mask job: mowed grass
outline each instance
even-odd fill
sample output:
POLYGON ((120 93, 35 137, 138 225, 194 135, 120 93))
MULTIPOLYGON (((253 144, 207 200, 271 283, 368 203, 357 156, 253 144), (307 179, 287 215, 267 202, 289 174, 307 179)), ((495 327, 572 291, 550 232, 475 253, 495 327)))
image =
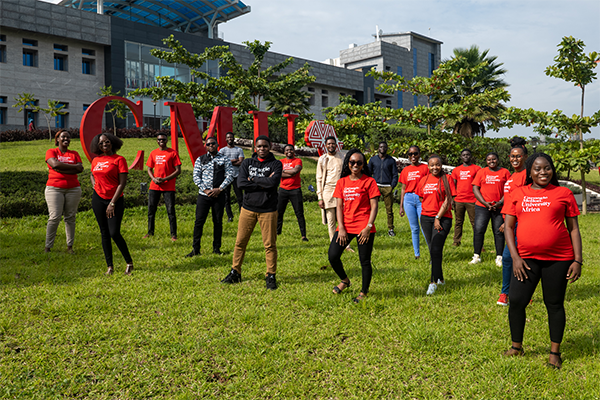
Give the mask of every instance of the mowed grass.
POLYGON ((421 241, 422 259, 414 260, 407 219, 396 217, 396 238, 387 237, 385 213, 380 209, 373 259, 374 273, 369 297, 357 306, 351 302, 360 290, 360 267, 357 253, 345 253, 343 259, 353 285, 341 295, 331 294, 331 288, 340 281, 331 269, 320 270, 327 262, 328 237, 316 203, 305 203, 309 243, 302 243, 292 208, 288 206, 282 235, 278 239, 278 291, 266 291, 264 254, 258 226, 248 246, 241 285, 226 286, 218 283, 229 271, 237 227, 237 206, 235 222, 224 224, 222 256, 212 255, 212 221, 207 219, 200 257, 183 258, 191 249, 194 214, 194 205, 178 206, 179 241, 171 243, 165 209, 159 208, 155 238, 142 239, 148 226, 145 207, 126 209, 123 230, 136 265, 133 276, 124 276, 125 263, 114 245, 116 275, 107 278, 99 233, 92 211, 77 214, 76 255, 67 255, 62 222, 52 254, 43 253, 46 215, 0 221, 0 397, 30 399, 67 398, 112 399, 281 398, 600 399, 598 359, 600 351, 599 252, 600 214, 580 217, 585 262, 582 279, 568 287, 566 303, 567 323, 562 349, 564 364, 560 372, 546 367, 549 341, 546 311, 540 286, 528 311, 523 358, 504 358, 500 354, 510 346, 507 308, 495 305, 501 287, 501 270, 493 263, 493 240, 488 231, 482 265, 468 266, 472 254, 470 225, 466 227, 462 247, 454 248, 448 240, 444 255, 445 285, 433 296, 424 296, 431 273, 426 245, 421 241))

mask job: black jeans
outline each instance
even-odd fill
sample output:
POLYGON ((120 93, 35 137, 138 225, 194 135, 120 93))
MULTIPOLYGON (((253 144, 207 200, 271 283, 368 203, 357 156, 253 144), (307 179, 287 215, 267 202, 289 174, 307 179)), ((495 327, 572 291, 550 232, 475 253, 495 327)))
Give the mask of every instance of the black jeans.
POLYGON ((436 284, 439 280, 444 281, 442 266, 443 250, 446 239, 452 227, 452 219, 447 217, 442 217, 440 220, 443 230, 439 232, 434 228, 435 217, 421 215, 421 226, 429 249, 431 261, 431 282, 436 284))
POLYGON ((482 250, 486 231, 491 218, 496 252, 496 256, 502 255, 505 243, 504 234, 499 231, 500 226, 505 222, 499 210, 495 211, 490 211, 484 207, 476 205, 475 208, 474 237, 474 254, 480 255, 482 250))
POLYGON ((543 299, 547 309, 550 338, 552 342, 562 343, 566 319, 564 305, 564 300, 567 284, 567 273, 572 261, 562 261, 546 260, 524 259, 531 270, 524 270, 529 278, 521 282, 513 275, 511 279, 509 291, 510 304, 509 309, 509 320, 512 342, 522 343, 526 319, 526 309, 541 278, 543 291, 543 299))
POLYGON ((148 205, 148 235, 154 235, 155 227, 155 216, 160 198, 162 193, 163 196, 168 216, 170 227, 170 232, 172 237, 177 237, 177 225, 175 209, 175 191, 165 191, 149 190, 148 205))
POLYGON ((233 215, 231 207, 231 188, 233 188, 240 211, 241 211, 243 199, 243 191, 237 187, 237 177, 235 177, 230 185, 224 190, 225 196, 225 208, 228 218, 233 218, 233 215))
POLYGON ((120 232, 121 224, 124 212, 124 200, 121 196, 115 204, 114 211, 114 215, 111 219, 106 216, 106 210, 111 201, 101 198, 94 190, 92 197, 92 208, 99 226, 102 240, 102 246, 107 266, 113 266, 112 245, 111 238, 116 244, 124 258, 127 264, 132 264, 132 259, 125 241, 120 232))
POLYGON ((193 236, 193 250, 198 254, 200 250, 201 239, 203 232, 203 227, 210 211, 212 210, 213 232, 213 251, 220 251, 223 228, 223 221, 222 223, 225 203, 225 191, 222 191, 218 197, 209 197, 205 195, 199 194, 197 198, 196 213, 193 236))
MULTIPOLYGON (((371 233, 368 242, 364 244, 357 244, 362 272, 362 287, 361 292, 365 294, 368 293, 372 277, 372 273, 371 256, 373 248, 375 233, 371 233)), ((346 245, 342 246, 337 243, 338 233, 340 232, 336 231, 330 244, 328 253, 329 261, 333 269, 341 280, 347 279, 347 275, 341 261, 341 257, 346 247, 358 234, 348 234, 349 241, 346 245)))
POLYGON ((303 199, 301 188, 289 190, 280 188, 278 198, 278 209, 277 230, 277 234, 281 234, 282 230, 284 214, 285 213, 288 202, 291 202, 297 219, 300 231, 302 237, 306 237, 306 225, 304 216, 303 199))

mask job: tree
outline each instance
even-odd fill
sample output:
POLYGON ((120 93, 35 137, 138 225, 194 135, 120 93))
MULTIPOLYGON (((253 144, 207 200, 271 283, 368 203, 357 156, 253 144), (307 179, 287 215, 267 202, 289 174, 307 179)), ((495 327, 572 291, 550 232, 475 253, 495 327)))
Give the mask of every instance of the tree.
MULTIPOLYGON (((105 113, 110 113, 112 117, 114 135, 117 136, 116 118, 123 119, 127 116, 128 108, 125 103, 119 101, 113 100, 106 105, 105 113)), ((103 97, 110 96, 117 96, 121 93, 118 91, 113 93, 112 85, 110 86, 103 86, 97 94, 98 95, 103 97)))
POLYGON ((15 98, 15 103, 12 107, 18 107, 18 112, 22 112, 25 108, 37 113, 42 112, 47 122, 49 135, 49 139, 52 140, 52 132, 50 124, 52 118, 55 118, 59 115, 64 115, 68 113, 65 111, 60 111, 66 106, 57 100, 48 99, 47 103, 48 107, 44 108, 35 104, 37 100, 35 99, 33 94, 29 93, 21 93, 15 98))
MULTIPOLYGON (((497 57, 488 55, 490 49, 480 52, 478 45, 474 45, 469 48, 454 48, 454 55, 452 59, 444 60, 443 63, 453 60, 453 63, 448 64, 449 70, 455 72, 480 66, 473 74, 461 75, 462 79, 457 80, 455 84, 434 95, 434 101, 441 104, 454 104, 462 102, 465 97, 476 94, 481 94, 491 90, 507 88, 509 85, 501 78, 507 71, 502 68, 503 63, 496 63, 497 57)), ((500 102, 492 103, 473 108, 471 113, 457 120, 447 119, 445 123, 453 127, 453 131, 467 137, 472 137, 485 134, 486 127, 492 126, 497 129, 500 125, 500 116, 506 108, 500 102)))

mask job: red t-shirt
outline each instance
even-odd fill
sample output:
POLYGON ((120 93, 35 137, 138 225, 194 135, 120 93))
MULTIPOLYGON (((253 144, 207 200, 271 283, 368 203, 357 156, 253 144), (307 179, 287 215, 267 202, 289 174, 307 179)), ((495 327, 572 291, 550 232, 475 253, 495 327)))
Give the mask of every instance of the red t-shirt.
MULTIPOLYGON (((480 187, 480 193, 487 202, 497 202, 501 200, 503 196, 504 185, 510 177, 510 172, 504 168, 500 168, 499 170, 495 171, 490 170, 489 167, 486 167, 478 171, 471 185, 480 187)), ((476 205, 483 207, 485 206, 477 200, 476 205)))
POLYGON ((451 176, 456 183, 456 197, 454 201, 464 203, 475 203, 476 199, 473 193, 472 181, 481 167, 474 164, 467 166, 461 165, 453 169, 451 176))
MULTIPOLYGON (((359 180, 352 181, 349 176, 339 179, 333 194, 333 198, 339 198, 343 200, 343 207, 344 225, 347 232, 353 234, 358 234, 367 226, 371 212, 370 199, 380 196, 380 192, 374 179, 363 174, 359 180)), ((370 231, 372 233, 377 232, 374 224, 370 231)))
MULTIPOLYGON (((421 214, 426 216, 435 217, 438 213, 446 197, 446 193, 443 181, 440 180, 440 177, 436 177, 431 174, 428 174, 419 181, 415 193, 422 198, 422 209, 421 214)), ((452 177, 447 174, 449 186, 450 186, 451 196, 456 196, 456 191, 452 177)), ((450 208, 449 206, 443 217, 452 218, 451 206, 450 208)))
POLYGON ((570 189, 549 184, 545 189, 533 190, 530 185, 518 187, 506 196, 502 213, 515 216, 518 222, 517 239, 517 247, 519 254, 522 258, 532 258, 542 260, 574 260, 574 252, 570 236, 565 224, 565 217, 575 217, 580 214, 576 201, 570 189))
MULTIPOLYGON (((159 148, 154 150, 151 152, 147 162, 147 167, 153 168, 153 175, 159 178, 163 178, 168 176, 175 172, 176 166, 181 165, 181 162, 177 152, 171 148, 166 148, 164 151, 159 148)), ((158 185, 153 182, 150 185, 150 190, 163 191, 176 191, 176 178, 164 182, 158 185)))
MULTIPOLYGON (((289 190, 297 189, 301 187, 301 181, 300 172, 292 177, 288 178, 282 178, 281 181, 280 186, 282 189, 289 190)), ((302 160, 299 158, 293 158, 291 159, 285 158, 280 160, 283 167, 283 171, 289 170, 294 168, 299 165, 302 166, 302 160)))
POLYGON ((510 193, 515 189, 524 185, 525 184, 526 176, 526 170, 524 169, 520 172, 514 172, 506 182, 504 188, 504 193, 505 197, 508 193, 510 193))
MULTIPOLYGON (((49 173, 48 180, 46 186, 55 187, 65 189, 69 189, 80 186, 78 179, 77 174, 66 174, 56 171, 48 163, 49 173)), ((58 161, 67 164, 77 164, 82 162, 80 156, 76 151, 68 150, 63 154, 58 147, 47 150, 45 157, 46 163, 49 159, 54 158, 58 161)))
POLYGON ((116 154, 109 156, 99 156, 93 159, 92 162, 91 167, 95 182, 94 191, 102 198, 108 200, 112 199, 119 184, 119 173, 128 173, 128 167, 125 158, 116 154))
POLYGON ((414 193, 418 183, 421 178, 429 173, 429 170, 427 164, 421 164, 417 166, 410 165, 404 168, 401 173, 399 177, 399 182, 406 185, 405 193, 414 193))

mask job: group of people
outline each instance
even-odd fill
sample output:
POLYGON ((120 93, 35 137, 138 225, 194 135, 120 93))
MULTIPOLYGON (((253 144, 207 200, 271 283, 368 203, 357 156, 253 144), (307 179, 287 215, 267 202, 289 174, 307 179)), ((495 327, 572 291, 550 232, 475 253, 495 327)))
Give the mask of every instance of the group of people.
MULTIPOLYGON (((398 174, 397 163, 387 153, 387 143, 379 142, 378 151, 368 162, 361 150, 353 149, 341 156, 335 136, 325 140, 326 152, 317 161, 316 176, 318 203, 329 232, 329 263, 340 279, 332 293, 340 294, 352 285, 341 260, 344 251, 353 251, 349 244, 355 237, 362 273, 362 288, 353 301, 359 303, 367 297, 372 277, 371 258, 374 246, 379 197, 383 197, 386 208, 388 235, 394 237, 393 192, 397 183, 401 183, 400 216, 408 215, 415 259, 420 258, 420 233, 425 237, 431 259, 431 275, 426 294, 431 295, 445 282, 442 265, 444 244, 452 228, 453 210, 456 218, 453 245, 461 246, 463 218, 468 214, 474 231, 472 265, 480 263, 485 233, 491 219, 495 243, 497 265, 502 268, 503 283, 498 304, 508 305, 512 344, 506 355, 522 355, 526 308, 540 279, 544 288, 544 299, 548 312, 551 341, 550 365, 560 368, 562 362, 559 351, 565 325, 564 299, 567 281, 574 282, 580 277, 583 264, 581 238, 577 221, 578 207, 570 190, 559 186, 553 160, 542 152, 528 157, 524 140, 514 137, 509 160, 515 172, 511 175, 508 170, 499 166, 499 156, 495 153, 487 154, 485 169, 474 165, 468 148, 461 152, 462 164, 448 173, 444 169, 440 155, 430 155, 426 164, 421 163, 419 146, 411 146, 408 153, 410 164, 398 174)), ((207 153, 197 159, 194 165, 193 179, 198 188, 192 250, 186 257, 198 256, 204 224, 211 210, 213 221, 213 253, 221 254, 222 218, 226 208, 229 222, 233 220, 230 191, 232 186, 241 207, 231 269, 222 282, 232 284, 241 282, 244 256, 252 233, 258 222, 261 232, 267 268, 265 277, 266 289, 277 289, 277 237, 281 232, 287 203, 291 202, 298 221, 302 241, 307 241, 300 177, 302 161, 295 157, 294 146, 286 145, 284 159, 278 161, 271 151, 271 140, 266 136, 256 137, 253 157, 247 159, 235 143, 231 132, 226 135, 227 145, 219 151, 217 141, 213 136, 206 140, 207 153)), ((111 134, 103 133, 93 138, 90 151, 98 156, 92 160, 91 182, 94 188, 92 206, 100 230, 108 275, 114 272, 111 241, 115 242, 126 262, 125 274, 132 274, 133 262, 126 243, 120 232, 124 209, 123 192, 127 179, 128 168, 124 158, 116 154, 124 142, 111 134)), ((68 252, 73 252, 75 215, 81 194, 77 175, 84 170, 79 155, 68 149, 71 140, 67 131, 59 131, 55 139, 56 148, 47 151, 46 160, 50 171, 46 191, 49 214, 45 251, 51 251, 61 216, 65 217, 68 252)), ((154 235, 155 215, 159 199, 163 195, 170 224, 171 240, 178 240, 175 210, 175 180, 182 170, 178 153, 167 147, 167 137, 161 133, 157 138, 159 148, 151 152, 146 168, 151 179, 148 206, 148 237, 154 235)))

